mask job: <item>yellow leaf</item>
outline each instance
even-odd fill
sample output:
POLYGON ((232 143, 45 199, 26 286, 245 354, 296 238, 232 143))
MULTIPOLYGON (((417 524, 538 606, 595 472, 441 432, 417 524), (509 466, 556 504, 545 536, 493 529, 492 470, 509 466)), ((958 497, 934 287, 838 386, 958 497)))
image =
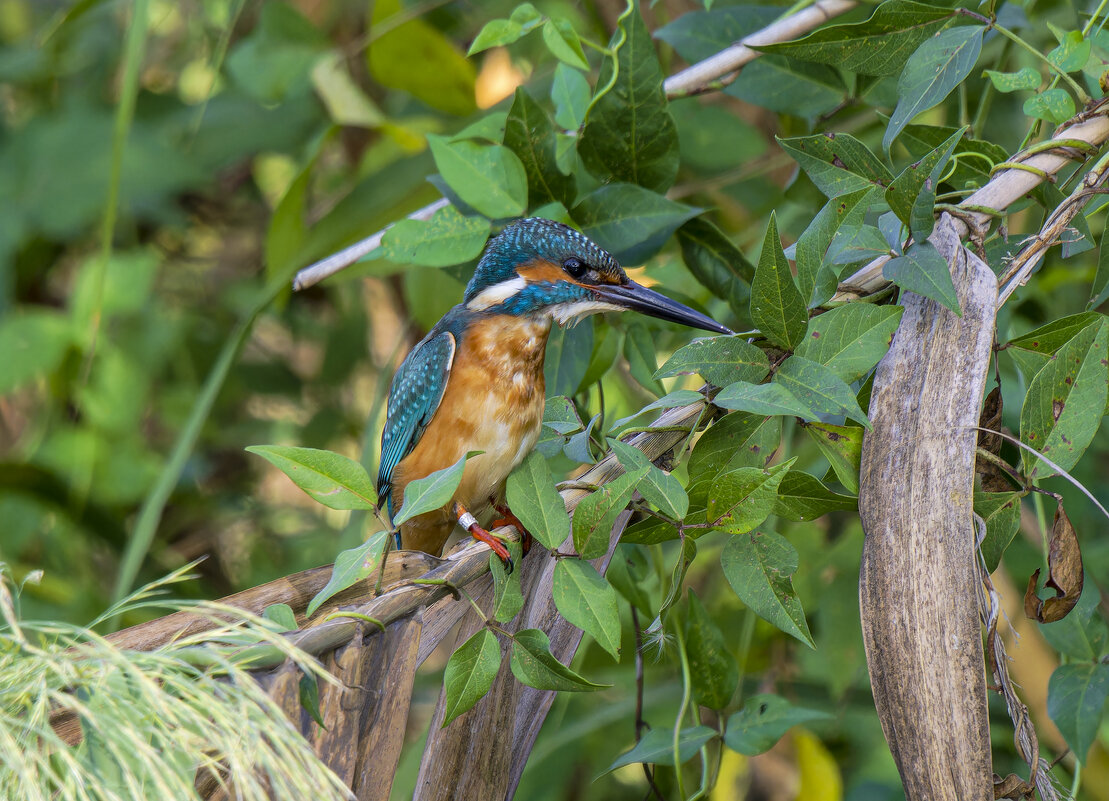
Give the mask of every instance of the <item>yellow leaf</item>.
MULTIPOLYGON (((468 115, 476 109, 474 90, 475 76, 474 66, 452 42, 424 20, 415 18, 401 24, 386 33, 367 48, 367 61, 371 75, 384 86, 409 92, 431 107, 455 115, 468 115)), ((379 0, 373 4, 371 30, 402 11, 400 0, 379 0)))
POLYGON ((834 758, 817 737, 803 729, 794 729, 792 736, 800 777, 800 787, 795 801, 841 801, 843 797, 843 788, 842 777, 834 758))
POLYGON ((709 801, 733 801, 745 798, 750 784, 751 775, 749 758, 729 749, 722 749, 718 777, 709 797, 709 801))

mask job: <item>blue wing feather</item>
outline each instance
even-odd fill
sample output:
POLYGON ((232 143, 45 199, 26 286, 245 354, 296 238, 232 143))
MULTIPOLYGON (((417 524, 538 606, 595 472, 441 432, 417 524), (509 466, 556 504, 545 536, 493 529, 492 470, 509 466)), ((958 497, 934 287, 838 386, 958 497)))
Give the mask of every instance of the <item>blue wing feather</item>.
POLYGON ((387 418, 383 433, 381 456, 377 485, 379 497, 385 495, 391 516, 393 512, 390 489, 393 470, 415 447, 439 405, 445 390, 456 348, 456 338, 450 331, 443 331, 424 340, 409 354, 395 375, 389 394, 387 418))

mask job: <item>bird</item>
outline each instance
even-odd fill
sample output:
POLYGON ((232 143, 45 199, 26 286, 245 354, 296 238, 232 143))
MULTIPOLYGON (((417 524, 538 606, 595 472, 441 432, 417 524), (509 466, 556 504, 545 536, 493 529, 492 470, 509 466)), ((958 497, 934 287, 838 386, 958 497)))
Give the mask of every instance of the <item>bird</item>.
POLYGON ((399 547, 438 555, 457 524, 488 545, 511 570, 511 560, 503 543, 478 524, 476 517, 493 506, 515 522, 500 502, 508 474, 529 455, 540 435, 545 403, 544 356, 551 325, 569 326, 594 313, 631 310, 719 334, 733 334, 726 326, 630 279, 615 258, 588 237, 563 223, 532 216, 510 224, 488 242, 460 303, 452 308, 407 355, 393 377, 388 398, 377 484, 379 503, 383 496, 391 519, 402 504, 408 483, 456 463, 469 452, 482 452, 467 461, 457 490, 445 506, 404 520, 397 533, 399 547))

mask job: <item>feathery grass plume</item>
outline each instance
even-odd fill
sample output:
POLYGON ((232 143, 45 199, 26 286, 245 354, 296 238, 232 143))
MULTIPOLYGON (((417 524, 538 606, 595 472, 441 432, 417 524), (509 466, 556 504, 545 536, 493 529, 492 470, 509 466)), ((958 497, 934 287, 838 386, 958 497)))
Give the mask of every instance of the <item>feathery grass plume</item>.
POLYGON ((19 613, 19 593, 5 564, 0 563, 0 783, 5 801, 129 801, 146 798, 196 799, 198 769, 233 784, 234 797, 248 801, 267 799, 347 799, 352 796, 339 779, 320 762, 277 705, 249 675, 240 653, 210 641, 260 643, 279 649, 309 675, 335 681, 312 657, 290 646, 270 622, 240 610, 209 603, 169 602, 162 598, 169 586, 184 580, 191 565, 141 589, 105 612, 100 621, 137 608, 187 609, 219 623, 217 629, 176 640, 150 652, 122 651, 89 628, 52 621, 23 620, 19 613), (69 712, 79 719, 84 739, 70 746, 51 725, 69 712))

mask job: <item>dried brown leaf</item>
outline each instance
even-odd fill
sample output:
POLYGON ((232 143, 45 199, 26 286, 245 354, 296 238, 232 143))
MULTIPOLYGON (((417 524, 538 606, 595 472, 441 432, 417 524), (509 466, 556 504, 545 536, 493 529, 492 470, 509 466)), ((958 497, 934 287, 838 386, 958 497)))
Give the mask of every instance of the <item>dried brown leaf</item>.
POLYGON ((1042 599, 1035 593, 1040 570, 1036 571, 1030 578, 1024 601, 1026 616, 1042 623, 1055 622, 1065 617, 1078 602, 1083 588, 1083 571, 1080 548, 1074 528, 1065 512, 1060 499, 1056 512, 1049 544, 1048 562, 1049 576, 1044 586, 1055 591, 1055 597, 1042 599))
MULTIPOLYGON (((1002 417, 1003 404, 1000 384, 986 396, 979 421, 980 429, 990 429, 990 431, 979 431, 978 447, 995 456, 999 456, 1003 438, 992 432, 1000 429, 1002 417)), ((978 459, 975 470, 981 477, 981 489, 985 492, 1006 492, 1012 489, 1011 483, 1000 468, 984 459, 978 459)))

